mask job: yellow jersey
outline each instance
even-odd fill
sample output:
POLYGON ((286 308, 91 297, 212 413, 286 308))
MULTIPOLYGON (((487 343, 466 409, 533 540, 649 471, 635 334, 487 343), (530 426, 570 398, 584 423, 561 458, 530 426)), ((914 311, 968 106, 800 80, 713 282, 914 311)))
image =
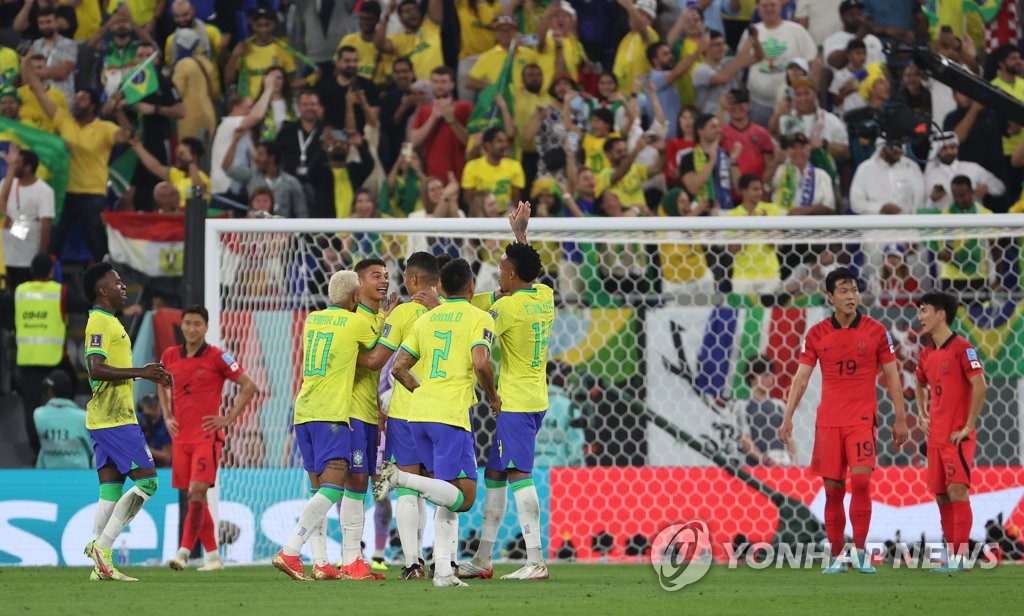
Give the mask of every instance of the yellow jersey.
POLYGON ((132 20, 136 24, 140 26, 144 25, 153 20, 156 16, 156 6, 158 2, 151 0, 118 0, 109 2, 107 8, 107 14, 112 15, 119 9, 121 4, 127 4, 132 20))
MULTIPOLYGON (((1012 85, 999 77, 992 80, 991 84, 1008 94, 1019 102, 1024 104, 1024 77, 1017 76, 1012 85)), ((1016 148, 1024 139, 1024 130, 1016 135, 1006 136, 1002 138, 1004 156, 1011 156, 1016 148)))
POLYGON ((615 169, 611 167, 606 168, 601 173, 596 174, 597 194, 602 194, 607 190, 611 190, 620 200, 624 208, 636 206, 644 206, 646 202, 643 191, 643 185, 649 177, 647 165, 633 164, 627 172, 620 180, 612 186, 611 182, 615 169))
POLYGON ((640 33, 631 31, 624 36, 618 46, 613 65, 613 72, 618 82, 618 92, 626 96, 631 93, 635 77, 651 73, 652 67, 647 58, 647 47, 660 40, 658 34, 652 27, 647 26, 647 42, 640 33))
POLYGON ((496 300, 495 296, 495 292, 486 292, 484 293, 476 293, 470 302, 473 306, 488 312, 496 300))
MULTIPOLYGON (((47 132, 55 132, 55 123, 45 111, 29 85, 26 84, 18 88, 17 92, 21 100, 21 105, 19 109, 19 117, 22 123, 47 132)), ((51 85, 47 90, 46 94, 60 110, 68 111, 68 106, 65 95, 59 90, 51 85)))
POLYGON ((347 35, 341 39, 337 49, 346 46, 350 46, 356 49, 358 54, 358 59, 357 75, 367 79, 378 85, 383 85, 386 80, 386 75, 390 75, 395 57, 390 54, 383 54, 378 51, 372 40, 366 42, 358 31, 347 35))
POLYGON ((479 0, 476 4, 476 13, 470 6, 468 0, 455 0, 455 8, 460 28, 460 47, 459 60, 485 52, 495 44, 495 38, 491 24, 496 16, 504 14, 502 3, 495 0, 479 0))
MULTIPOLYGON (((732 279, 737 280, 771 280, 780 278, 780 266, 775 247, 770 244, 743 244, 739 252, 734 255, 732 279)), ((757 204, 753 212, 749 213, 743 205, 739 204, 726 212, 724 216, 782 216, 782 211, 778 204, 762 202, 757 204)))
POLYGON ((295 402, 294 421, 295 425, 315 421, 348 423, 351 411, 357 358, 360 348, 372 349, 378 340, 369 320, 341 308, 332 306, 326 309, 312 312, 308 315, 303 330, 303 380, 295 402))
MULTIPOLYGON (((408 336, 413 325, 419 317, 428 312, 427 308, 415 302, 408 302, 397 306, 385 320, 379 343, 393 351, 397 351, 408 336)), ((412 393, 399 383, 395 383, 388 413, 389 417, 401 419, 409 419, 412 393)), ((423 369, 422 362, 417 362, 413 367, 412 371, 418 378, 423 369)))
POLYGON ((413 33, 401 33, 388 36, 394 47, 394 57, 407 57, 412 61, 416 79, 430 79, 431 72, 436 68, 444 64, 441 41, 440 26, 428 17, 424 17, 419 29, 413 33))
POLYGON ((115 136, 119 130, 117 125, 105 120, 95 119, 82 127, 66 110, 58 109, 54 119, 54 123, 60 135, 70 146, 71 153, 67 192, 97 195, 106 195, 108 176, 108 162, 115 143, 115 136))
POLYGON ((589 132, 585 133, 581 144, 585 155, 585 166, 591 170, 594 174, 600 174, 605 168, 612 168, 604 152, 604 145, 608 138, 619 137, 619 134, 614 132, 605 137, 598 137, 589 132))
MULTIPOLYGON (((0 87, 14 87, 17 83, 20 72, 20 58, 17 52, 10 48, 0 45, 0 87)), ((19 96, 24 104, 24 97, 19 90, 19 96)))
MULTIPOLYGON (((137 424, 134 402, 133 379, 114 381, 98 381, 90 379, 92 396, 86 407, 86 427, 91 430, 137 424)), ((85 353, 88 367, 88 355, 99 355, 106 358, 106 364, 113 368, 128 369, 132 367, 132 351, 131 342, 122 324, 114 315, 99 309, 90 310, 85 332, 85 353)))
POLYGON ((272 67, 281 67, 287 75, 292 75, 296 70, 295 58, 283 45, 275 41, 267 45, 258 45, 253 41, 249 41, 243 58, 248 75, 248 96, 254 100, 261 94, 263 77, 272 67))
MULTIPOLYGON (((486 81, 490 84, 497 83, 509 52, 498 44, 490 49, 482 53, 470 71, 469 76, 475 79, 486 81)), ((527 47, 517 46, 513 60, 512 71, 512 85, 513 91, 522 90, 522 71, 529 64, 535 64, 537 60, 537 54, 535 50, 527 47)), ((515 107, 519 106, 519 99, 517 95, 515 107)), ((529 108, 531 114, 535 108, 529 108)))
POLYGON ((474 347, 483 346, 490 350, 494 334, 494 319, 490 314, 461 299, 448 299, 444 303, 417 319, 400 347, 423 364, 422 371, 418 376, 421 384, 413 393, 409 421, 439 423, 450 425, 471 431, 469 410, 478 400, 475 390, 476 380, 472 357, 474 347))
MULTIPOLYGON (((193 186, 192 180, 188 172, 175 167, 169 167, 168 172, 168 182, 173 185, 178 189, 180 196, 180 209, 185 207, 193 186)), ((210 179, 206 173, 201 170, 199 172, 201 182, 205 191, 204 197, 208 200, 212 190, 210 179)))
POLYGON ((100 4, 100 0, 83 0, 80 4, 74 7, 76 15, 77 27, 73 36, 73 40, 80 41, 85 41, 98 31, 102 23, 102 12, 100 4))
POLYGON ((512 188, 517 188, 521 190, 525 187, 525 174, 522 165, 519 161, 508 158, 502 158, 497 165, 491 165, 485 156, 468 161, 464 166, 461 183, 463 189, 492 192, 495 196, 499 211, 504 212, 509 209, 512 198, 512 188))
POLYGON ((498 393, 502 400, 503 412, 538 412, 548 409, 548 393, 546 373, 548 345, 555 316, 553 289, 543 284, 536 284, 530 289, 520 290, 496 300, 490 311, 495 320, 495 332, 500 342, 501 354, 498 382, 498 393))
MULTIPOLYGON (((375 425, 377 424, 377 393, 380 377, 380 370, 372 370, 357 365, 355 372, 355 377, 352 394, 353 405, 350 414, 352 418, 375 425)), ((366 320, 375 335, 380 335, 384 325, 384 318, 382 313, 374 313, 370 307, 360 303, 355 310, 356 317, 366 320)))
MULTIPOLYGON (((567 71, 574 81, 578 79, 578 66, 588 58, 581 44, 576 35, 568 35, 563 40, 563 47, 562 51, 567 71)), ((543 73, 543 83, 542 90, 546 92, 550 86, 555 73, 556 61, 556 48, 553 31, 549 30, 546 36, 545 49, 543 53, 538 52, 537 63, 541 68, 543 73)))

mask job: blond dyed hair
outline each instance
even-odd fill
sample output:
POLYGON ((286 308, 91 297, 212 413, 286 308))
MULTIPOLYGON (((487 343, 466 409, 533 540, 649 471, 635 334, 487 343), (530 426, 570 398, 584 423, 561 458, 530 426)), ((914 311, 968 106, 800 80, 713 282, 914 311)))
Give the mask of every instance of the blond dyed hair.
POLYGON ((358 275, 354 271, 344 270, 333 274, 329 282, 328 296, 331 303, 336 306, 340 306, 358 290, 360 286, 358 275))

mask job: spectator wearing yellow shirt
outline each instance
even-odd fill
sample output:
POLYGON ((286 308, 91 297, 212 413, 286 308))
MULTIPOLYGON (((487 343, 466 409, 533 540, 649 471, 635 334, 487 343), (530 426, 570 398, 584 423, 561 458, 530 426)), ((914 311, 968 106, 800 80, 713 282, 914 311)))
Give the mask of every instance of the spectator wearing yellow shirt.
POLYGON ((112 15, 118 11, 122 5, 126 6, 133 22, 152 33, 155 25, 155 20, 159 16, 158 7, 161 13, 166 5, 165 0, 120 0, 112 1, 108 0, 107 5, 107 14, 112 15))
POLYGON ((576 32, 576 10, 566 1, 551 3, 538 20, 538 63, 543 72, 545 91, 550 86, 556 74, 569 74, 574 82, 578 79, 578 70, 580 65, 588 60, 576 32))
POLYGON ((639 140, 631 151, 622 138, 608 138, 604 145, 604 152, 609 162, 610 166, 597 175, 597 193, 602 196, 606 192, 615 193, 623 209, 637 208, 643 213, 649 213, 642 185, 649 178, 661 173, 664 167, 664 140, 653 136, 649 136, 639 140), (635 164, 636 158, 647 145, 654 145, 658 151, 658 158, 653 165, 635 164))
POLYGON ((70 228, 80 226, 93 258, 98 261, 107 254, 106 228, 100 215, 104 208, 109 175, 108 164, 113 147, 119 143, 128 143, 129 129, 98 118, 99 98, 95 91, 80 90, 76 93, 68 111, 61 110, 46 94, 39 76, 30 69, 27 58, 22 65, 22 75, 26 77, 34 95, 55 125, 70 151, 70 165, 66 196, 62 216, 51 237, 51 253, 61 253, 70 228))
MULTIPOLYGON (((25 124, 49 132, 55 132, 55 126, 53 121, 36 98, 30 86, 26 83, 17 89, 21 104, 19 111, 19 118, 25 124)), ((67 100, 63 93, 51 84, 47 84, 46 94, 58 108, 67 111, 68 107, 67 100)), ((29 66, 42 81, 46 66, 46 58, 38 53, 29 58, 29 66)))
POLYGON ((350 47, 356 50, 358 55, 357 75, 374 83, 379 86, 384 84, 386 80, 386 73, 381 69, 392 65, 394 60, 390 55, 380 53, 375 44, 375 32, 382 13, 382 6, 375 0, 366 0, 362 5, 358 14, 359 31, 345 35, 340 41, 335 52, 336 57, 343 47, 350 47))
POLYGON ((500 127, 491 127, 483 132, 482 145, 484 156, 470 161, 464 166, 461 183, 464 200, 472 204, 477 192, 485 191, 494 194, 499 212, 504 212, 519 199, 520 192, 525 186, 525 175, 521 162, 505 157, 508 149, 508 138, 500 127))
POLYGON ((605 169, 610 167, 610 163, 604 151, 604 147, 608 138, 621 136, 613 131, 614 115, 610 109, 601 107, 594 110, 591 116, 590 129, 583 137, 582 144, 585 157, 585 166, 591 170, 595 175, 600 174, 605 169))
POLYGON ((695 60, 685 68, 681 76, 673 80, 675 84, 682 105, 695 105, 697 101, 692 81, 692 75, 700 63, 700 59, 708 44, 700 45, 704 36, 705 25, 702 12, 695 8, 687 8, 682 11, 678 19, 666 36, 666 42, 672 51, 674 56, 682 61, 695 55, 695 60))
MULTIPOLYGON (((699 244, 670 244, 660 243, 659 250, 662 285, 662 293, 671 297, 678 304, 708 303, 715 290, 714 280, 708 267, 704 247, 699 244)), ((686 217, 717 216, 719 211, 707 199, 694 204, 687 192, 680 188, 673 188, 663 197, 658 209, 658 216, 686 217)))
POLYGON ((71 1, 66 4, 73 4, 77 21, 77 27, 72 38, 77 41, 86 41, 99 30, 103 20, 100 0, 80 0, 76 3, 71 1))
POLYGON ((282 42, 275 38, 274 33, 278 20, 276 13, 265 8, 259 8, 251 13, 250 17, 254 35, 247 40, 239 42, 235 47, 224 69, 225 84, 237 84, 239 95, 253 96, 260 91, 264 75, 272 68, 282 68, 293 87, 303 87, 307 80, 297 76, 295 58, 282 42))
POLYGON ((398 57, 407 57, 412 61, 417 79, 430 79, 432 71, 444 64, 440 24, 443 14, 443 0, 429 0, 427 6, 427 16, 423 15, 416 0, 400 0, 397 5, 400 21, 406 32, 388 36, 386 33, 388 21, 395 10, 396 4, 390 5, 384 17, 378 25, 375 37, 375 45, 380 52, 398 57))
MULTIPOLYGON (((497 82, 506 60, 512 43, 518 35, 514 18, 507 15, 499 15, 493 19, 492 27, 497 44, 481 54, 472 67, 464 81, 466 89, 478 92, 497 82)), ((512 84, 513 92, 523 88, 523 71, 529 65, 537 63, 537 54, 533 49, 517 44, 515 48, 512 70, 512 84)))
MULTIPOLYGON (((537 110, 551 104, 551 97, 541 89, 544 83, 542 69, 536 64, 528 64, 521 70, 522 86, 517 88, 513 85, 514 101, 513 115, 516 127, 527 127, 537 110)), ((517 158, 523 165, 527 178, 531 179, 537 177, 539 157, 536 141, 533 137, 528 137, 524 134, 524 130, 516 130, 514 150, 517 158)))
POLYGON ((500 0, 454 0, 454 6, 460 29, 460 41, 457 72, 458 94, 461 99, 473 101, 475 95, 468 87, 466 79, 482 54, 495 46, 497 37, 493 27, 495 19, 504 15, 504 9, 500 0))
POLYGON ((155 176, 160 180, 169 182, 177 188, 181 196, 180 207, 184 208, 188 199, 193 193, 195 188, 201 189, 205 195, 209 195, 211 188, 210 179, 199 167, 199 162, 204 152, 203 144, 196 138, 187 137, 181 140, 175 151, 175 161, 174 166, 163 165, 136 138, 131 141, 132 148, 138 156, 140 163, 155 176))
MULTIPOLYGON (((1008 94, 1020 103, 1024 103, 1024 61, 1019 50, 1014 45, 1003 45, 995 50, 988 61, 996 68, 996 74, 990 83, 1008 94)), ((1010 176, 1007 180, 1006 184, 1009 190, 1009 199, 1014 199, 1019 193, 1021 184, 1024 179, 1024 171, 1017 167, 1013 167, 1011 163, 1011 157, 1017 145, 1024 142, 1024 129, 1019 125, 1012 123, 1002 141, 1003 147, 1003 153, 1007 160, 1007 167, 1010 171, 1010 176)))
MULTIPOLYGON (((775 248, 770 244, 729 244, 729 252, 733 253, 732 292, 742 294, 775 294, 781 290, 780 265, 775 248)), ((763 186, 761 178, 756 174, 744 174, 738 181, 742 202, 724 214, 726 216, 780 216, 784 214, 777 204, 763 202, 763 186)))
POLYGON ((618 4, 624 8, 628 16, 630 31, 620 41, 614 60, 613 69, 621 94, 629 94, 635 77, 651 72, 651 65, 647 58, 646 49, 659 40, 658 34, 651 25, 656 16, 657 5, 655 0, 618 0, 618 4))
POLYGON ((16 87, 21 60, 16 51, 6 46, 0 45, 0 88, 9 86, 16 87))
POLYGON ((204 67, 208 74, 213 100, 221 99, 219 60, 222 49, 222 33, 217 27, 196 18, 195 8, 189 0, 174 0, 171 9, 176 31, 166 38, 164 49, 164 61, 169 66, 174 66, 181 57, 204 57, 209 61, 209 65, 204 67), (190 36, 181 41, 181 31, 192 31, 196 36, 197 42, 193 44, 190 36), (182 54, 182 50, 192 48, 192 53, 187 56, 182 54))

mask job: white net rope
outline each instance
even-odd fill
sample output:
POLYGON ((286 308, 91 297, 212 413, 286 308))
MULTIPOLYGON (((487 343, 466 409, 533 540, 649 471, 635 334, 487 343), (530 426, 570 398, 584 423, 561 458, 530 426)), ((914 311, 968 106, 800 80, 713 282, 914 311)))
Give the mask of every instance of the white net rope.
MULTIPOLYGON (((1024 384, 1024 298, 1020 286, 1022 221, 1006 216, 917 217, 770 220, 642 219, 531 221, 530 239, 545 261, 541 281, 555 289, 558 311, 549 346, 550 409, 538 439, 535 479, 542 502, 545 549, 551 558, 628 559, 638 556, 657 532, 671 523, 697 518, 706 521, 717 539, 785 543, 822 541, 823 492, 808 468, 821 381, 817 370, 796 416, 794 447, 784 447, 775 435, 805 331, 831 313, 821 289, 826 273, 839 265, 853 269, 862 281, 863 312, 885 324, 894 339, 911 416, 911 444, 897 452, 891 445, 892 405, 879 387, 879 455, 873 490, 875 509, 870 542, 940 540, 939 517, 925 483, 925 435, 914 420, 913 389, 916 356, 921 346, 913 299, 928 290, 954 290, 964 303, 955 328, 978 348, 989 380, 988 401, 979 426, 976 462, 974 541, 1024 523, 1024 489, 1021 391, 1024 384)), ((389 264, 392 291, 403 292, 401 273, 405 256, 418 249, 468 258, 477 273, 477 291, 496 290, 499 256, 510 236, 504 221, 306 220, 212 221, 207 230, 207 304, 211 311, 211 337, 232 352, 261 390, 228 438, 221 480, 223 501, 246 501, 264 522, 247 547, 257 558, 269 556, 290 530, 291 515, 267 523, 283 502, 304 499, 301 464, 291 440, 292 405, 300 383, 302 321, 309 310, 326 306, 326 285, 332 273, 368 257, 382 257, 389 264)), ((472 410, 480 465, 484 465, 495 425, 482 407, 472 410)), ((510 508, 497 541, 502 556, 522 557, 514 509, 510 508)), ((481 501, 462 523, 462 538, 471 545, 480 528, 481 501)), ((368 514, 366 538, 372 542, 373 517, 368 514)), ((331 526, 332 550, 338 540, 337 526, 331 526)))

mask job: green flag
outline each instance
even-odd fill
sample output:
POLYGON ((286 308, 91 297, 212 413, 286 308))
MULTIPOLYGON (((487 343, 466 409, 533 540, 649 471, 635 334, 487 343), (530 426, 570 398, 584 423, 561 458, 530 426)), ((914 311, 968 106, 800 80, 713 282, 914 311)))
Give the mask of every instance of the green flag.
POLYGON ((0 140, 18 145, 22 150, 30 150, 38 156, 41 165, 37 175, 51 186, 55 194, 55 223, 59 221, 63 207, 69 173, 70 157, 63 140, 57 135, 31 127, 14 120, 0 116, 0 140))
POLYGON ((135 104, 159 89, 159 83, 157 71, 154 63, 157 53, 155 52, 138 66, 122 82, 120 89, 124 94, 125 101, 129 104, 135 104))
POLYGON ((1002 6, 1002 0, 962 0, 962 9, 965 13, 970 12, 974 12, 978 14, 985 23, 991 22, 998 14, 1002 6))
POLYGON ((481 132, 491 127, 504 128, 502 115, 496 104, 497 96, 503 97, 511 114, 513 110, 513 101, 511 89, 513 68, 516 45, 513 41, 497 81, 480 92, 468 123, 468 133, 473 134, 481 132))

